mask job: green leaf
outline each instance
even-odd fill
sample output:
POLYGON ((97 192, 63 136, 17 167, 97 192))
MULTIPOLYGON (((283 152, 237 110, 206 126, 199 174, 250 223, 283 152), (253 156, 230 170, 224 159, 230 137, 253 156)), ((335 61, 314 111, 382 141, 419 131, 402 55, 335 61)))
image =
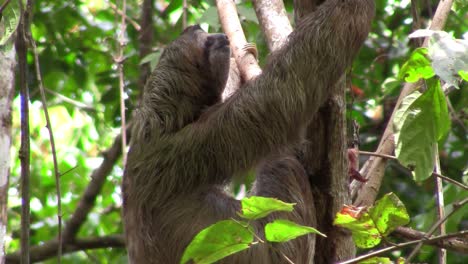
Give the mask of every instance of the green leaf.
POLYGON ((238 222, 231 220, 224 220, 216 223, 204 229, 197 234, 185 250, 180 262, 181 264, 189 262, 191 260, 198 264, 204 264, 213 263, 225 257, 249 248, 252 243, 254 238, 252 230, 238 222))
POLYGON ((280 200, 273 198, 264 197, 256 196, 251 196, 241 200, 242 211, 239 215, 243 218, 251 220, 262 218, 274 212, 280 211, 284 211, 291 212, 295 204, 293 203, 286 203, 280 200))
POLYGON ((357 246, 361 248, 370 248, 374 247, 380 243, 383 237, 385 237, 393 231, 397 227, 409 223, 409 217, 404 206, 395 194, 391 193, 386 195, 381 199, 377 201, 373 207, 369 207, 367 211, 362 207, 346 206, 337 214, 333 224, 347 228, 351 230, 353 239, 357 246))
POLYGON ((155 70, 154 69, 159 61, 159 59, 161 55, 161 51, 159 50, 156 51, 151 53, 147 55, 140 61, 139 65, 141 65, 149 62, 151 70, 155 70))
POLYGON ((431 38, 428 49, 429 51, 429 55, 432 61, 432 66, 436 74, 447 84, 458 88, 459 79, 457 75, 459 71, 468 69, 468 40, 454 39, 451 35, 446 32, 440 31, 434 31, 431 38))
POLYGON ((400 85, 401 83, 399 80, 393 77, 390 77, 386 79, 385 80, 382 84, 382 87, 384 95, 388 95, 395 91, 400 85))
POLYGON ((267 241, 274 242, 285 242, 306 234, 313 233, 326 237, 326 235, 320 232, 314 228, 307 226, 303 226, 287 220, 282 219, 278 219, 268 224, 265 227, 265 237, 267 241))
POLYGON ((399 74, 398 78, 401 80, 412 83, 417 81, 421 78, 428 79, 434 76, 435 74, 432 68, 430 60, 427 58, 428 50, 425 48, 417 48, 411 55, 409 59, 402 67, 399 74))
POLYGON ((369 209, 369 216, 373 219, 375 224, 381 235, 387 236, 398 227, 408 224, 410 220, 409 216, 404 205, 395 194, 389 193, 379 200, 373 207, 369 209))
POLYGON ((395 153, 400 163, 412 170, 415 180, 421 181, 427 178, 432 174, 434 163, 434 145, 447 133, 450 128, 450 120, 444 94, 437 79, 427 80, 428 90, 420 96, 416 93, 411 95, 398 111, 394 119, 396 148, 395 153))
POLYGON ((367 259, 363 261, 360 261, 359 264, 393 264, 393 263, 389 258, 383 257, 372 257, 374 258, 367 259))
POLYGON ((457 73, 462 77, 463 80, 468 81, 468 71, 465 71, 461 70, 457 73))
POLYGON ((259 23, 255 12, 253 8, 249 8, 243 5, 237 5, 237 9, 240 16, 245 18, 245 20, 253 22, 257 24, 259 23))
POLYGON ((216 6, 210 6, 203 14, 201 18, 200 17, 200 22, 202 22, 206 23, 211 27, 215 28, 216 29, 220 27, 217 10, 216 6))
POLYGON ((353 239, 357 247, 362 248, 370 248, 374 247, 380 243, 382 238, 379 232, 374 223, 367 212, 363 212, 357 215, 353 215, 341 212, 338 212, 334 221, 334 225, 341 226, 351 230, 353 239))
MULTIPOLYGON (((20 18, 20 11, 18 3, 18 1, 10 1, 10 2, 3 11, 0 18, 0 32, 2 32, 2 34, 0 34, 0 46, 1 46, 5 45, 12 35, 16 30, 18 26, 20 18)), ((4 3, 4 1, 1 2, 4 3)))

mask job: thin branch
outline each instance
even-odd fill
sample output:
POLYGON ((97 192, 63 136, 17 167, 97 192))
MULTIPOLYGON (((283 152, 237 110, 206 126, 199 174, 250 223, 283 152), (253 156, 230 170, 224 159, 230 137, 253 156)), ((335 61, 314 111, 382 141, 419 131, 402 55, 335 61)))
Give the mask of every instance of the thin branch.
MULTIPOLYGON (((386 160, 376 157, 368 160, 364 165, 360 174, 370 179, 369 180, 358 193, 358 189, 362 187, 362 183, 354 181, 351 186, 352 196, 358 195, 357 196, 353 204, 368 205, 373 204, 381 185, 385 170, 386 160)), ((402 100, 409 94, 417 88, 417 84, 409 83, 404 85, 394 109, 376 152, 383 154, 392 154, 394 150, 393 129, 392 121, 396 112, 401 104, 402 100)), ((444 26, 454 0, 447 0, 445 1, 440 1, 432 22, 430 29, 435 30, 441 30, 444 26)), ((426 38, 422 46, 427 46, 428 38, 426 38)))
POLYGON ((125 22, 126 14, 125 15, 126 9, 126 0, 122 0, 122 7, 120 27, 120 31, 118 34, 118 43, 119 41, 118 50, 118 55, 113 59, 117 64, 117 69, 119 77, 120 106, 121 128, 122 138, 122 159, 123 167, 125 168, 127 157, 126 150, 127 146, 126 137, 126 128, 125 105, 125 93, 124 88, 125 88, 123 67, 124 59, 124 54, 123 56, 124 49, 126 45, 126 41, 125 37, 126 27, 127 27, 125 22))
MULTIPOLYGON (((466 254, 468 253, 468 239, 463 240, 459 238, 450 238, 452 239, 443 240, 432 243, 438 247, 442 247, 448 250, 461 253, 466 254)), ((406 227, 398 227, 392 234, 392 236, 402 239, 409 240, 409 241, 422 239, 427 237, 426 233, 419 231, 406 227)))
POLYGON ((418 240, 402 243, 375 251, 368 254, 363 255, 347 261, 341 262, 338 264, 351 264, 358 263, 366 259, 382 255, 382 254, 396 250, 402 248, 416 244, 420 243, 429 244, 439 241, 455 237, 464 237, 468 235, 468 230, 464 230, 459 232, 445 235, 437 236, 426 239, 425 238, 418 240))
POLYGON ((48 130, 51 147, 53 161, 55 181, 56 187, 57 207, 58 229, 58 263, 61 264, 62 246, 62 211, 60 179, 61 174, 60 173, 58 167, 57 155, 52 127, 48 110, 46 97, 43 83, 42 76, 40 69, 40 64, 39 57, 36 44, 29 30, 28 30, 27 34, 29 39, 29 43, 32 45, 34 58, 36 76, 39 86, 40 93, 46 121, 46 126, 48 130))
MULTIPOLYGON (((448 214, 440 217, 438 221, 432 226, 426 234, 425 238, 423 238, 423 239, 427 238, 433 234, 438 228, 439 230, 441 226, 443 226, 446 220, 457 211, 463 207, 464 205, 468 203, 468 198, 465 198, 465 199, 458 203, 454 204, 454 207, 452 211, 448 214)), ((405 263, 410 263, 411 259, 415 256, 422 246, 424 242, 421 242, 416 246, 410 254, 405 261, 405 263)), ((445 234, 440 234, 443 235, 445 234)))
MULTIPOLYGON (((446 228, 445 221, 441 221, 448 218, 445 217, 445 206, 442 179, 435 176, 433 176, 435 183, 436 209, 437 207, 437 218, 442 222, 438 225, 437 229, 439 230, 438 234, 442 235, 446 234, 446 228)), ((439 154, 438 147, 437 143, 433 145, 434 153, 434 160, 435 168, 434 172, 440 174, 441 172, 439 154)), ((446 264, 447 260, 447 254, 446 250, 442 248, 437 249, 438 254, 439 264, 446 264)))
MULTIPOLYGON (((71 253, 79 251, 86 250, 106 248, 125 248, 125 240, 123 235, 109 235, 109 236, 78 239, 64 243, 63 248, 63 253, 71 253)), ((46 260, 57 254, 58 242, 56 239, 49 241, 44 243, 40 245, 31 247, 31 262, 37 262, 46 260)), ((20 259, 19 252, 14 253, 6 255, 6 259, 7 263, 20 263, 20 259)))
POLYGON ((57 97, 64 102, 68 103, 72 105, 85 111, 96 112, 96 110, 94 107, 90 106, 78 101, 72 99, 59 93, 54 91, 47 88, 44 88, 44 90, 48 93, 57 97))
POLYGON ((27 83, 28 76, 27 69, 27 39, 26 34, 30 20, 29 0, 26 9, 23 5, 23 1, 19 1, 20 9, 20 19, 17 32, 17 37, 15 45, 18 56, 19 68, 19 78, 21 109, 21 144, 19 153, 19 157, 21 165, 21 178, 20 182, 21 192, 21 199, 22 203, 21 208, 21 231, 20 240, 21 256, 20 256, 22 264, 28 264, 30 251, 29 247, 30 239, 30 154, 30 143, 29 114, 29 91, 27 83))
POLYGON ((398 160, 395 156, 385 154, 381 153, 379 153, 364 151, 360 150, 359 153, 359 154, 372 156, 379 157, 387 159, 398 160))
MULTIPOLYGON (((142 29, 139 33, 139 56, 141 61, 145 57, 152 52, 152 45, 154 36, 153 31, 153 0, 143 0, 140 13, 141 15, 140 22, 142 29)), ((150 65, 149 63, 145 63, 140 65, 139 77, 138 84, 138 88, 140 91, 140 99, 143 94, 144 89, 147 79, 151 72, 150 65)))
MULTIPOLYGON (((432 175, 433 176, 441 178, 443 180, 453 184, 463 189, 468 190, 468 186, 464 185, 464 184, 435 172, 433 172, 432 175)), ((387 159, 398 160, 395 156, 379 153, 364 151, 359 151, 359 154, 373 156, 379 157, 387 159)))
POLYGON ((2 14, 2 13, 6 8, 8 4, 9 4, 11 0, 6 0, 0 7, 0 19, 2 14))
MULTIPOLYGON (((131 24, 134 27, 136 31, 140 31, 141 30, 141 26, 133 19, 125 15, 125 20, 131 24)), ((106 1, 106 2, 111 8, 111 9, 119 15, 122 16, 124 16, 124 12, 118 8, 115 4, 109 1, 106 1)))
POLYGON ((432 175, 440 178, 457 186, 463 189, 468 190, 468 186, 464 184, 450 178, 442 175, 435 172, 433 172, 432 175))

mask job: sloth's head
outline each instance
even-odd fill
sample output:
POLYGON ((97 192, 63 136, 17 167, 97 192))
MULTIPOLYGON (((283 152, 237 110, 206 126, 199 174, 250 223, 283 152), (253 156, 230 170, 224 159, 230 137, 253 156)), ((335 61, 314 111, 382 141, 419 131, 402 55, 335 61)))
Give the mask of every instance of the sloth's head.
POLYGON ((194 90, 184 92, 197 93, 203 94, 192 94, 197 97, 202 96, 208 99, 213 96, 219 97, 223 91, 229 74, 230 54, 229 40, 225 34, 209 34, 202 30, 198 25, 187 27, 180 36, 165 49, 160 59, 160 63, 173 68, 175 73, 188 77, 187 79, 193 82, 184 84, 183 86, 192 87, 194 90), (197 86, 201 88, 195 90, 193 86, 197 86))

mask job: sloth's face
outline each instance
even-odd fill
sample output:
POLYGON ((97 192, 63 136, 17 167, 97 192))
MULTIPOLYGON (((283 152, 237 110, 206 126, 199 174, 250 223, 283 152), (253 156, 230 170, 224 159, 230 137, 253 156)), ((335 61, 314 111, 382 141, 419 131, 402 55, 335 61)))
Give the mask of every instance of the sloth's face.
POLYGON ((227 80, 229 72, 230 58, 231 53, 230 52, 229 41, 226 35, 218 33, 212 34, 207 33, 201 29, 199 25, 197 25, 186 28, 179 39, 182 40, 187 47, 185 51, 189 52, 188 57, 189 55, 188 61, 198 69, 200 75, 205 77, 208 82, 210 82, 210 86, 216 86, 224 89, 225 84, 227 80))
POLYGON ((229 40, 225 34, 212 34, 204 32, 198 25, 187 27, 184 31, 174 42, 167 46, 160 59, 160 63, 170 66, 178 70, 179 74, 187 74, 194 78, 199 78, 201 85, 205 89, 210 89, 205 92, 221 94, 225 85, 229 74, 230 54, 229 40))

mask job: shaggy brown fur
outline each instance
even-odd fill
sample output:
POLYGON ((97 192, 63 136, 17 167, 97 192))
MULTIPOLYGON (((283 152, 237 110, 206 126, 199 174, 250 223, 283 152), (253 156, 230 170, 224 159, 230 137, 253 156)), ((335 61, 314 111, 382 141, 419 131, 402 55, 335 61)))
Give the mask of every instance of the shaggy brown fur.
MULTIPOLYGON (((225 84, 229 67, 229 51, 227 39, 221 34, 212 35, 204 32, 197 26, 189 28, 165 50, 145 89, 143 100, 134 117, 131 146, 123 182, 124 206, 123 212, 129 257, 132 263, 153 263, 170 264, 179 262, 184 249, 197 232, 220 220, 235 217, 240 203, 224 192, 224 185, 235 175, 239 175, 256 166, 258 170, 256 183, 251 194, 276 197, 285 201, 297 203, 295 212, 280 215, 301 224, 314 225, 314 216, 310 213, 313 205, 308 180, 303 169, 297 160, 287 153, 287 147, 299 141, 301 132, 311 117, 329 96, 329 89, 351 64, 353 58, 366 38, 374 11, 373 0, 328 0, 312 14, 303 19, 289 38, 288 44, 271 57, 262 74, 230 97, 224 103, 220 103, 220 96, 225 84)), ((222 263, 256 264, 284 263, 283 253, 296 263, 309 263, 313 262, 314 242, 313 236, 305 236, 287 243, 275 245, 275 249, 259 244, 246 251, 227 258, 222 263)), ((255 228, 262 230, 263 222, 255 228)))

